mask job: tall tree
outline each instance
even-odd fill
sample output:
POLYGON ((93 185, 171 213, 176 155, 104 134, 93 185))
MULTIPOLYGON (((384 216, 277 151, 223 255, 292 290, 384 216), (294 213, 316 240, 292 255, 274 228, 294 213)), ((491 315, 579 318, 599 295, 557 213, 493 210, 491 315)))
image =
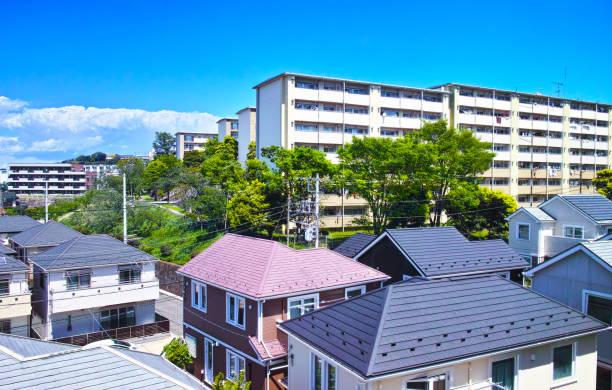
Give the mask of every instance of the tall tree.
POLYGON ((269 208, 264 191, 264 184, 255 179, 247 184, 229 200, 227 207, 228 217, 229 221, 232 226, 240 226, 240 230, 249 229, 252 231, 259 229, 265 229, 271 227, 273 224, 269 215, 266 211, 269 208))
POLYGON ((121 175, 125 174, 126 178, 126 186, 129 193, 137 196, 141 195, 144 188, 144 180, 145 164, 140 158, 129 158, 121 160, 116 164, 121 175))
POLYGON ((596 179, 595 177, 592 181, 598 192, 609 199, 612 199, 612 169, 604 169, 597 172, 596 179))
POLYGON ((167 132, 156 132, 154 141, 153 142, 153 148, 157 156, 162 155, 169 155, 174 154, 176 146, 176 138, 171 134, 167 132))

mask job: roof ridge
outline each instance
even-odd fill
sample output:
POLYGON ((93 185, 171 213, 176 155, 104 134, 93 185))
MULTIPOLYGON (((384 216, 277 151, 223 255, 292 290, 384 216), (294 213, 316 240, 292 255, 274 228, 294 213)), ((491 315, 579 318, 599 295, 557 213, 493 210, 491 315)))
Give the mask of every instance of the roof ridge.
POLYGON ((390 300, 391 290, 394 286, 392 283, 385 288, 384 305, 378 320, 377 329, 377 333, 373 343, 366 373, 369 375, 372 372, 375 361, 374 357, 376 354, 377 347, 379 341, 382 336, 383 327, 381 326, 384 320, 390 300))
POLYGON ((57 260, 59 258, 64 255, 67 251, 73 247, 76 243, 79 240, 83 237, 87 237, 87 235, 83 235, 82 237, 80 236, 76 237, 71 240, 67 241, 68 244, 65 250, 64 250, 59 254, 48 264, 47 263, 47 267, 53 265, 57 260))
MULTIPOLYGON (((43 232, 45 231, 52 225, 51 222, 55 222, 54 220, 50 220, 43 224, 42 223, 41 227, 38 232, 31 237, 30 238, 25 244, 29 243, 31 242, 43 232)), ((39 226, 37 226, 32 227, 35 228, 39 226)))
POLYGON ((273 243, 272 248, 268 257, 268 262, 265 269, 263 274, 259 285, 257 291, 256 290, 257 295, 261 295, 263 291, 273 262, 275 258, 276 253, 280 246, 284 246, 284 245, 272 240, 264 240, 266 241, 270 241, 273 243))

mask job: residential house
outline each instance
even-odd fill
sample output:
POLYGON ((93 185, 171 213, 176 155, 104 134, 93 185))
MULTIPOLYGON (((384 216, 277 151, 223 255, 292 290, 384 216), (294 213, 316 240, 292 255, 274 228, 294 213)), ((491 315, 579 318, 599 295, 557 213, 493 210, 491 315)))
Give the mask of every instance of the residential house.
POLYGON ((335 251, 347 257, 354 258, 359 252, 376 239, 376 235, 372 234, 358 232, 349 237, 339 245, 333 249, 335 251))
POLYGON ((288 385, 290 389, 344 390, 391 389, 423 390, 472 389, 594 389, 597 357, 596 333, 608 328, 607 324, 499 276, 480 276, 426 280, 420 277, 399 282, 280 324, 279 328, 289 334, 288 385))
POLYGON ((30 228, 41 224, 39 222, 27 216, 0 216, 0 245, 8 245, 8 239, 12 236, 30 228))
MULTIPOLYGON (((550 297, 562 303, 592 316, 610 325, 612 324, 612 241, 601 241, 599 242, 583 242, 526 272, 525 275, 531 279, 531 288, 535 291, 550 297)), ((598 334, 598 389, 610 389, 612 385, 611 373, 612 369, 612 330, 598 334)))
MULTIPOLYGON (((131 326, 154 323, 156 318, 155 311, 155 301, 159 296, 159 284, 155 274, 155 263, 158 259, 107 235, 80 235, 44 252, 31 257, 34 274, 32 328, 43 340, 68 338, 73 336, 104 331, 119 329, 125 330, 131 326)), ((130 337, 117 331, 117 339, 130 337)))
POLYGON ((483 274, 500 274, 514 281, 522 282, 522 271, 528 267, 528 263, 502 240, 469 241, 454 227, 438 227, 434 228, 420 228, 388 229, 359 252, 354 258, 360 262, 369 266, 380 270, 390 276, 393 283, 414 276, 420 276, 434 279, 455 276, 483 274))
POLYGON ((277 329, 276 323, 311 312, 317 309, 378 288, 389 276, 325 248, 295 250, 275 241, 230 234, 226 234, 176 272, 184 277, 183 308, 184 335, 194 356, 194 374, 209 385, 220 371, 231 379, 244 369, 247 380, 252 381, 252 390, 275 390, 284 388, 283 381, 286 375, 287 353, 287 339, 285 334, 277 329))
POLYGON ((531 259, 532 267, 583 241, 592 241, 605 236, 612 231, 612 201, 601 195, 557 195, 536 207, 522 207, 506 218, 508 222, 508 242, 513 249, 527 259, 531 259))
POLYGON ((22 262, 6 254, 2 253, 0 256, 0 332, 13 334, 23 336, 30 336, 31 293, 28 284, 29 267, 22 262))
POLYGON ((198 390, 207 389, 197 379, 177 367, 161 356, 119 348, 103 346, 93 347, 82 347, 15 336, 0 334, 0 387, 5 390, 30 389, 66 390, 87 389, 95 390, 110 389, 175 389, 198 390))
POLYGON ((39 224, 12 236, 9 239, 9 243, 12 249, 16 252, 19 259, 27 262, 30 257, 45 251, 73 238, 83 236, 81 233, 53 220, 51 220, 43 224, 39 224))

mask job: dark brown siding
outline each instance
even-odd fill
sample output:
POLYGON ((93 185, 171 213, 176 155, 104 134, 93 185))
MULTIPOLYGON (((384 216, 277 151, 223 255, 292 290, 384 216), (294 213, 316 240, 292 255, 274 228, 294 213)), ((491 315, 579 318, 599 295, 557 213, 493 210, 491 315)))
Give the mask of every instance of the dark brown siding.
POLYGON ((418 276, 418 272, 410 263, 390 240, 388 237, 385 237, 360 257, 358 261, 373 268, 380 270, 392 278, 384 284, 387 284, 403 280, 403 275, 418 276))
POLYGON ((267 301, 263 304, 262 333, 263 340, 270 340, 278 338, 278 334, 285 334, 276 328, 277 321, 283 321, 287 319, 286 304, 286 298, 280 298, 267 301))

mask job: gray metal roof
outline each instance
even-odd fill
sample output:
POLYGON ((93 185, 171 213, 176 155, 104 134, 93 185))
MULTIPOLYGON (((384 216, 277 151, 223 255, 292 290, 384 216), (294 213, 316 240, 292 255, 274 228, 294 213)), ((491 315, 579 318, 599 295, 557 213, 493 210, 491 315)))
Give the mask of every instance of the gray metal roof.
POLYGON ((612 201, 599 194, 592 195, 557 195, 559 196, 596 221, 608 221, 612 220, 612 201))
POLYGON ((580 244, 589 250, 612 268, 612 241, 596 241, 594 242, 583 242, 580 244))
POLYGON ((5 255, 14 255, 16 252, 10 248, 6 246, 0 244, 0 256, 5 255))
POLYGON ((538 220, 547 222, 548 221, 555 221, 555 219, 543 210, 537 207, 523 207, 522 209, 529 213, 531 215, 538 220))
POLYGON ((10 256, 2 255, 0 253, 0 273, 11 272, 28 271, 31 269, 26 265, 21 261, 16 259, 10 256))
POLYGON ((139 263, 159 260, 153 256, 148 254, 107 235, 100 234, 98 235, 81 235, 39 254, 32 256, 30 260, 45 270, 53 270, 78 268, 109 265, 139 263))
POLYGON ((387 229, 387 232, 409 257, 416 266, 428 277, 438 277, 469 273, 484 273, 510 269, 527 268, 529 264, 516 252, 502 240, 469 241, 454 227, 433 227, 428 228, 387 229))
POLYGON ((369 244, 377 237, 373 234, 361 233, 355 233, 335 248, 333 250, 336 252, 348 257, 352 258, 369 244))
POLYGON ((40 223, 33 219, 27 216, 0 216, 0 233, 16 233, 21 232, 30 228, 37 225, 40 225, 40 223))
POLYGON ((365 377, 371 377, 425 367, 529 345, 606 329, 606 324, 510 281, 498 276, 480 276, 476 277, 449 278, 418 282, 400 282, 282 323, 280 327, 365 377))
POLYGON ((138 352, 128 353, 114 349, 112 351, 102 347, 88 349, 41 341, 33 342, 26 338, 0 334, 0 388, 5 389, 132 389, 142 388, 151 389, 205 389, 203 385, 185 372, 179 370, 159 356, 155 355, 144 357, 138 352), (28 352, 29 355, 13 356, 4 349, 13 353, 28 352))
POLYGON ((81 233, 66 226, 60 223, 51 220, 43 224, 39 224, 11 237, 10 239, 22 247, 36 247, 53 246, 71 239, 82 235, 81 233))

